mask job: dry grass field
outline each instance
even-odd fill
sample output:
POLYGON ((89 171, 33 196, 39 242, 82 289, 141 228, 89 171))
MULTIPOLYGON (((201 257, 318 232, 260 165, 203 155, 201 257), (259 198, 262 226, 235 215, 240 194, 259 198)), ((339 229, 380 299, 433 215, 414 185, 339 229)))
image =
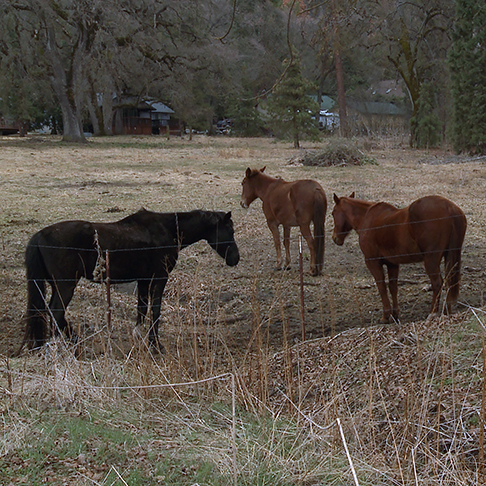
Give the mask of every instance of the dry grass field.
MULTIPOLYGON (((54 137, 0 138, 0 300, 0 404, 3 420, 0 438, 0 484, 222 484, 336 484, 480 484, 484 470, 484 434, 486 391, 483 296, 485 288, 486 216, 484 205, 486 170, 483 159, 456 156, 446 151, 412 151, 398 140, 358 141, 378 163, 343 167, 305 167, 290 162, 299 154, 288 144, 271 140, 197 136, 192 140, 135 137, 91 140, 84 146, 64 144, 54 137), (11 358, 23 339, 26 291, 23 255, 29 237, 44 226, 63 220, 115 221, 142 208, 163 212, 203 209, 232 211, 242 261, 230 269, 204 241, 183 250, 165 291, 160 337, 167 353, 153 356, 145 349, 143 337, 133 332, 136 305, 135 286, 127 285, 112 288, 112 331, 106 329, 106 293, 103 285, 82 281, 66 314, 80 337, 75 349, 58 339, 38 351, 11 358), (432 297, 422 264, 401 267, 399 294, 401 323, 381 327, 381 304, 372 278, 366 268, 354 233, 341 248, 332 244, 332 194, 347 195, 353 191, 362 199, 387 201, 402 207, 426 194, 441 194, 462 207, 468 219, 460 299, 454 316, 425 321, 432 297), (302 328, 297 229, 292 240, 293 265, 286 271, 274 271, 275 250, 258 200, 246 211, 239 206, 241 183, 246 167, 266 167, 267 173, 290 180, 310 178, 320 181, 328 196, 325 275, 316 278, 304 274, 304 319, 307 342, 301 343, 302 328)), ((308 271, 309 257, 304 245, 304 269, 308 271)))

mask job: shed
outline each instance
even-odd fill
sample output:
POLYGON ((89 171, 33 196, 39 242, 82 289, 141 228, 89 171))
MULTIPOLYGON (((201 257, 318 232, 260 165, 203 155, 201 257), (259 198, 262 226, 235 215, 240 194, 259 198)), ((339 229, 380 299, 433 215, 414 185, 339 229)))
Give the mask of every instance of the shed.
POLYGON ((360 114, 370 116, 374 115, 381 116, 403 116, 407 115, 407 109, 399 107, 392 103, 388 102, 362 102, 348 101, 347 106, 360 114))

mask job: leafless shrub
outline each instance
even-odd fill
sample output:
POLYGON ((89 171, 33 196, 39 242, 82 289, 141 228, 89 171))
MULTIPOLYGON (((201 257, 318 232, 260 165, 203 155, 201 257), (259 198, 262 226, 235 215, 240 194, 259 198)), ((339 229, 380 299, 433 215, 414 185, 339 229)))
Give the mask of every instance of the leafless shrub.
POLYGON ((331 138, 325 148, 316 150, 307 150, 292 159, 291 164, 301 164, 305 166, 318 166, 322 167, 339 166, 355 165, 376 164, 376 160, 371 157, 358 147, 357 143, 351 140, 336 138, 331 138))

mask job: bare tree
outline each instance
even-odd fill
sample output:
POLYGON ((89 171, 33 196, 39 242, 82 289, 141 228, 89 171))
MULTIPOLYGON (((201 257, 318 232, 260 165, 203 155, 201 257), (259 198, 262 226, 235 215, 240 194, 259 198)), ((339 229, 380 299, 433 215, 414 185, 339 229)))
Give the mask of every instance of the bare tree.
MULTIPOLYGON (((448 34, 452 22, 454 5, 453 0, 418 0, 414 2, 404 2, 400 0, 395 0, 391 2, 369 2, 370 28, 368 34, 368 46, 381 52, 386 49, 386 60, 393 65, 406 87, 412 110, 412 120, 416 117, 418 112, 421 87, 426 82, 439 83, 439 77, 444 78, 443 71, 448 49, 451 43, 448 34)), ((414 124, 411 128, 411 140, 413 145, 415 139, 414 124)))
POLYGON ((163 91, 162 85, 169 86, 175 83, 168 82, 184 70, 199 67, 198 58, 207 43, 201 41, 202 36, 208 34, 200 28, 198 15, 204 7, 188 0, 175 3, 166 0, 130 2, 119 0, 26 0, 22 2, 6 0, 4 11, 15 17, 18 28, 12 32, 17 38, 25 40, 21 43, 37 61, 28 67, 48 79, 61 109, 64 129, 64 141, 85 141, 82 124, 84 116, 89 112, 96 134, 110 134, 113 114, 113 97, 125 92, 143 97, 163 91))
POLYGON ((82 115, 85 81, 85 72, 91 50, 99 28, 99 20, 102 12, 101 3, 88 0, 74 1, 58 1, 26 0, 25 2, 7 1, 5 8, 16 15, 18 28, 15 33, 19 38, 30 39, 27 47, 33 51, 37 66, 30 66, 31 70, 37 68, 39 73, 49 79, 54 93, 62 111, 64 140, 77 142, 85 140, 82 125, 82 115))

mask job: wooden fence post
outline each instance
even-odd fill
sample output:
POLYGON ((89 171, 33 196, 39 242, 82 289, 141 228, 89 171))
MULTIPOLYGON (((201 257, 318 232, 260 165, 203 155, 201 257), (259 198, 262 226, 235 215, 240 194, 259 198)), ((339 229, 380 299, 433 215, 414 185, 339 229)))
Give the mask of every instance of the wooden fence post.
POLYGON ((305 313, 304 290, 303 267, 303 258, 302 239, 303 239, 302 235, 299 235, 299 261, 300 283, 300 303, 301 319, 302 337, 302 341, 306 341, 305 320, 305 313))

